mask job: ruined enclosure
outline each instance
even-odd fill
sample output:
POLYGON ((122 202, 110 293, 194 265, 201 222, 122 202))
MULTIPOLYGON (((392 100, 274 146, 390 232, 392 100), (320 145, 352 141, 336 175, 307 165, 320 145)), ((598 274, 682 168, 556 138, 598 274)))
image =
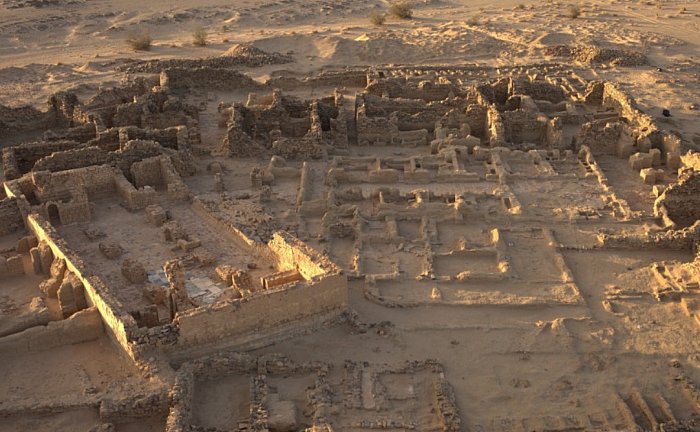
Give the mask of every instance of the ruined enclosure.
POLYGON ((69 93, 53 94, 45 111, 1 108, 0 121, 28 134, 2 142, 3 194, 0 203, 0 344, 2 376, 13 376, 0 405, 0 427, 18 427, 28 418, 59 424, 63 415, 79 415, 87 430, 348 431, 692 430, 700 410, 700 307, 697 244, 700 234, 700 159, 673 134, 660 129, 615 83, 596 80, 587 70, 548 65, 527 68, 449 67, 391 67, 332 70, 302 78, 278 76, 262 83, 237 72, 201 65, 195 68, 165 67, 156 74, 138 73, 120 87, 103 90, 86 102, 69 93), (66 366, 37 378, 28 371, 44 356, 66 366))

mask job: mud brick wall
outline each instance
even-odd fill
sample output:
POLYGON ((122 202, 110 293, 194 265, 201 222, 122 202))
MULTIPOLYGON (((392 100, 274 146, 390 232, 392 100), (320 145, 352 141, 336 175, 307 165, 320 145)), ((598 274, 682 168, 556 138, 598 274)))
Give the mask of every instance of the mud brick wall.
POLYGON ((191 310, 176 316, 176 321, 180 331, 179 345, 194 345, 220 341, 222 337, 235 337, 238 343, 243 344, 272 336, 281 329, 290 325, 301 330, 318 324, 322 321, 339 315, 345 310, 347 303, 347 281, 344 275, 335 275, 320 278, 312 283, 300 283, 286 285, 274 290, 262 291, 250 297, 216 304, 191 310))
POLYGON ((510 80, 509 93, 512 95, 518 94, 523 95, 527 95, 536 100, 543 100, 555 103, 563 101, 566 97, 565 93, 561 87, 542 81, 510 80))
POLYGON ((606 81, 603 88, 602 101, 602 106, 613 108, 620 113, 620 115, 628 119, 631 125, 641 128, 647 128, 651 131, 657 129, 651 117, 641 112, 634 101, 614 84, 606 81))
POLYGON ((287 326, 303 329, 339 315, 347 308, 347 280, 338 267, 324 256, 319 254, 289 234, 282 232, 277 232, 269 244, 269 248, 277 257, 284 270, 297 269, 308 281, 284 285, 276 289, 261 291, 249 297, 202 307, 177 314, 176 320, 180 334, 179 345, 194 345, 208 343, 218 340, 223 336, 237 336, 241 344, 267 337, 287 326))
POLYGON ((137 328, 135 320, 126 312, 124 307, 99 277, 87 271, 85 264, 78 254, 68 247, 67 243, 45 219, 37 214, 28 215, 27 222, 31 230, 40 242, 45 241, 50 247, 56 259, 64 259, 68 270, 72 273, 82 282, 89 305, 96 307, 109 334, 124 350, 129 356, 133 358, 130 342, 131 336, 137 328))
POLYGON ((17 198, 5 198, 0 201, 0 236, 15 232, 24 227, 24 224, 21 212, 19 207, 17 198))
POLYGON ((131 164, 131 175, 134 181, 135 188, 141 188, 148 185, 155 187, 163 185, 163 177, 161 169, 160 157, 153 157, 131 164))
POLYGON ((44 140, 49 141, 53 141, 64 140, 80 142, 86 142, 96 138, 97 132, 96 124, 93 122, 62 130, 49 130, 44 133, 44 140))
POLYGON ((30 328, 24 331, 0 338, 0 351, 42 351, 65 345, 69 345, 94 340, 100 337, 103 333, 103 328, 99 312, 93 307, 75 313, 70 317, 64 320, 51 322, 45 326, 38 326, 30 328))
POLYGON ((277 231, 273 236, 268 245, 273 252, 277 257, 279 267, 281 271, 288 270, 298 270, 303 277, 308 280, 326 274, 340 274, 342 271, 327 257, 318 253, 307 245, 288 233, 281 231, 277 231))
POLYGON ((654 207, 655 212, 658 216, 662 212, 661 207, 665 207, 667 216, 675 223, 681 226, 687 226, 691 225, 700 218, 700 172, 689 169, 680 174, 678 183, 670 185, 655 202, 654 207))
POLYGON ((519 110, 507 111, 502 113, 503 122, 505 134, 505 142, 516 144, 527 143, 532 143, 540 145, 545 143, 547 121, 534 113, 519 110))
POLYGON ((9 180, 8 173, 8 168, 14 164, 16 167, 11 169, 18 172, 14 178, 16 178, 23 174, 29 172, 37 161, 52 154, 52 153, 76 149, 82 145, 74 141, 53 141, 45 142, 41 142, 27 143, 3 149, 3 162, 5 166, 6 176, 9 180))
POLYGON ((72 150, 62 151, 58 151, 40 159, 34 164, 34 170, 44 170, 54 172, 97 165, 101 165, 106 163, 108 159, 108 152, 98 147, 85 147, 72 150))

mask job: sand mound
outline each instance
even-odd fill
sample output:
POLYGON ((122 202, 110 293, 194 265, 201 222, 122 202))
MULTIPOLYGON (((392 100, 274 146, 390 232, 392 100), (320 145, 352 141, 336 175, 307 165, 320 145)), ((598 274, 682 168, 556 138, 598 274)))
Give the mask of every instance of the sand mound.
POLYGON ((564 45, 571 43, 575 40, 576 36, 570 33, 554 32, 550 33, 546 33, 537 38, 534 42, 539 45, 543 46, 547 46, 564 45))
POLYGON ((435 29, 431 27, 408 29, 385 32, 366 32, 352 37, 307 35, 288 35, 269 38, 256 41, 255 45, 264 49, 275 49, 293 51, 296 58, 320 59, 339 64, 355 65, 362 64, 416 63, 440 59, 452 59, 469 55, 496 56, 503 50, 512 48, 511 44, 487 34, 462 27, 435 29))

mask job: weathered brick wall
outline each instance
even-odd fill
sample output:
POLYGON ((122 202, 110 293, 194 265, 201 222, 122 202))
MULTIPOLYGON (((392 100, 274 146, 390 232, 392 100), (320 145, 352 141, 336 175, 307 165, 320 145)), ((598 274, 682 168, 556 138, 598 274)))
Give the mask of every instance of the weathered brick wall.
POLYGON ((48 156, 55 152, 60 152, 75 149, 82 145, 74 141, 43 141, 39 142, 27 143, 5 149, 4 153, 12 151, 15 163, 20 175, 24 174, 30 171, 38 160, 48 156))
POLYGON ((0 201, 0 236, 15 232, 24 227, 23 219, 19 207, 17 198, 5 198, 0 201))
POLYGON ((670 185, 655 202, 654 207, 655 213, 659 216, 662 212, 661 206, 665 207, 667 216, 675 223, 682 227, 691 225, 700 218, 700 172, 689 169, 681 174, 677 183, 670 185))
POLYGON ((86 296, 90 305, 96 306, 105 325, 109 335, 113 337, 129 356, 133 355, 130 344, 131 336, 137 328, 135 320, 126 312, 124 307, 99 277, 87 271, 85 263, 79 255, 69 248, 66 242, 44 218, 38 215, 33 214, 28 216, 27 221, 29 226, 39 241, 44 241, 50 246, 55 258, 64 259, 68 270, 76 276, 84 284, 86 296))
POLYGON ((98 147, 85 147, 72 150, 61 151, 57 151, 49 155, 38 160, 35 164, 33 170, 44 170, 54 172, 96 165, 101 165, 107 162, 108 156, 108 152, 98 147))
POLYGON ((286 327, 308 328, 323 319, 328 319, 343 312, 347 305, 347 279, 340 269, 325 256, 320 254, 286 232, 276 232, 269 244, 269 251, 276 256, 281 270, 298 270, 306 280, 281 286, 277 288, 258 292, 249 297, 202 307, 179 314, 176 320, 180 335, 179 344, 188 345, 202 344, 214 341, 223 336, 239 336, 242 343, 265 338, 286 327))
POLYGON ((347 281, 345 275, 335 275, 321 278, 311 283, 302 282, 283 286, 274 290, 265 291, 250 297, 194 309, 178 315, 176 319, 180 332, 180 339, 178 343, 182 346, 203 344, 219 340, 223 337, 237 337, 242 343, 267 338, 281 327, 292 326, 302 329, 311 326, 317 318, 339 315, 344 311, 347 304, 347 281))
POLYGON ((179 68, 178 67, 165 69, 161 74, 160 84, 164 87, 168 87, 172 89, 187 88, 204 88, 226 90, 236 90, 248 88, 252 89, 262 86, 246 75, 231 69, 222 69, 206 67, 186 68, 179 68))

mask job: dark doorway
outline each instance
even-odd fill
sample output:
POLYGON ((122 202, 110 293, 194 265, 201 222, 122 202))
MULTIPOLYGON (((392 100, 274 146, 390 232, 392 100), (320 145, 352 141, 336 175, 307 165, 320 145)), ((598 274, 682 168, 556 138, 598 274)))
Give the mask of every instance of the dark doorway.
POLYGON ((52 225, 57 226, 61 224, 61 222, 58 209, 56 204, 49 204, 47 207, 48 217, 49 215, 49 220, 52 225))

